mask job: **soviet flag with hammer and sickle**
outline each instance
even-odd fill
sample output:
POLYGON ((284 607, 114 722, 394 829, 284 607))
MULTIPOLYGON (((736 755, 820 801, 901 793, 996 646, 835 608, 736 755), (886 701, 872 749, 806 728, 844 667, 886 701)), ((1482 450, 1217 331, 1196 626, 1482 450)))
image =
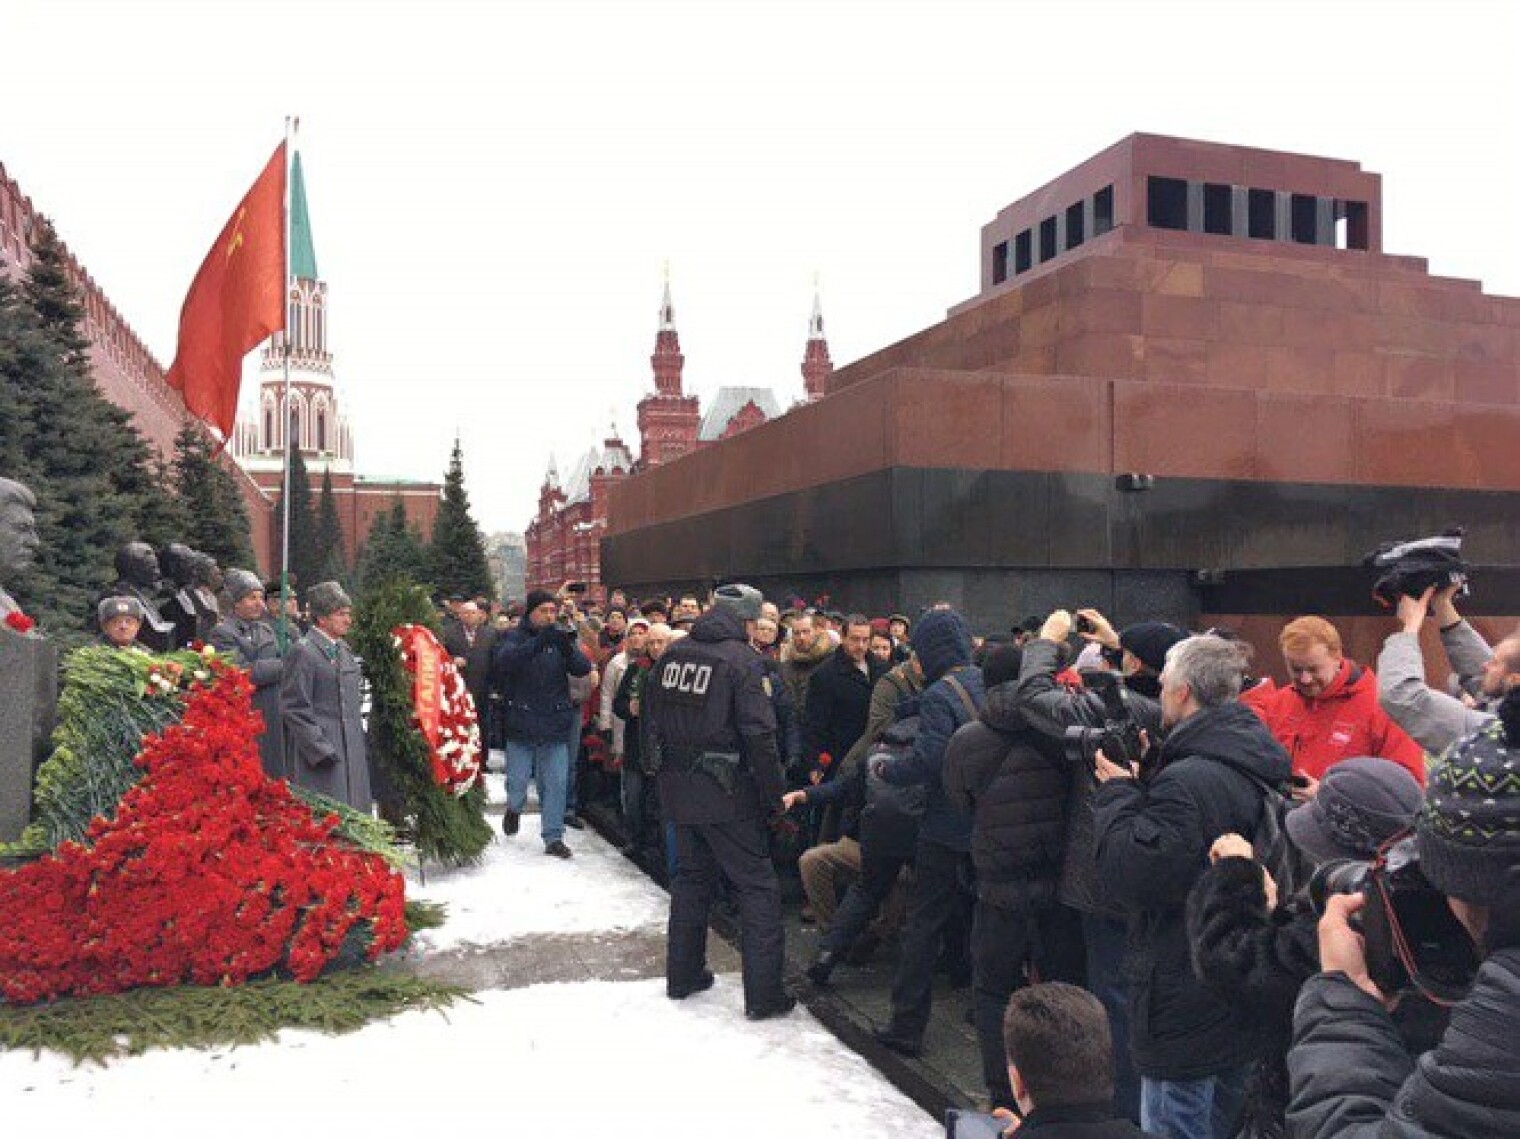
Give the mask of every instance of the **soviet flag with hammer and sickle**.
POLYGON ((170 386, 182 392, 189 412, 220 431, 224 442, 230 438, 236 414, 244 355, 272 333, 285 327, 286 251, 285 233, 286 143, 281 143, 226 225, 196 274, 181 311, 177 354, 166 378, 170 386))

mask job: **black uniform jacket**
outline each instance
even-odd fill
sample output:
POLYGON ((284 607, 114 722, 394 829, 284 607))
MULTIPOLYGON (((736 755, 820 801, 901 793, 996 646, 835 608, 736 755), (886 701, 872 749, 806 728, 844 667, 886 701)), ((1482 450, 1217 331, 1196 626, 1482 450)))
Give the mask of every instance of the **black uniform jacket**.
POLYGON ((754 817, 767 817, 779 810, 783 784, 775 740, 776 722, 761 659, 747 643, 743 621, 733 611, 717 606, 696 621, 689 636, 674 643, 652 667, 645 684, 641 708, 646 726, 646 749, 661 756, 658 783, 665 818, 677 824, 713 824, 754 817), (692 757, 704 751, 739 753, 744 759, 731 795, 711 775, 691 769, 692 757))

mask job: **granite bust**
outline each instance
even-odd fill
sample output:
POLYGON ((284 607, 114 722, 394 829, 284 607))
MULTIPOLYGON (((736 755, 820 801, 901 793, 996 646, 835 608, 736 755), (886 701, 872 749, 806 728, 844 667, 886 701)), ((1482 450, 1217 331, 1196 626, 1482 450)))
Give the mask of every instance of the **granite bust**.
POLYGON ((39 543, 34 514, 36 500, 31 490, 21 483, 0 477, 0 618, 21 608, 6 590, 7 583, 12 583, 29 569, 34 562, 39 543))
POLYGON ((163 616, 156 602, 156 596, 160 583, 160 569, 158 559, 151 546, 145 542, 138 541, 125 544, 116 552, 115 563, 118 579, 103 596, 134 596, 143 604, 144 618, 138 639, 144 646, 155 652, 165 652, 175 647, 175 630, 173 622, 163 616))

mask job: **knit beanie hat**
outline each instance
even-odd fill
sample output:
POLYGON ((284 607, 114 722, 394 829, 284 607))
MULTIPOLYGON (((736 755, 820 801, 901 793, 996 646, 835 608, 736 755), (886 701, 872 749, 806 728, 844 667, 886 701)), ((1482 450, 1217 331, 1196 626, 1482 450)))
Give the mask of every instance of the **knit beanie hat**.
POLYGON ((556 595, 548 591, 540 589, 536 589, 529 592, 524 604, 524 613, 530 613, 544 603, 557 601, 556 595))
POLYGON ((1121 647, 1131 653, 1154 672, 1160 673, 1165 665, 1167 652, 1176 644, 1188 637, 1188 632, 1166 622, 1150 621, 1133 625, 1123 630, 1120 636, 1121 647))
POLYGON ((1430 882, 1443 893, 1481 906, 1497 903, 1508 871, 1520 865, 1520 689, 1506 696, 1494 721, 1453 744, 1433 767, 1417 829, 1421 868, 1430 882))

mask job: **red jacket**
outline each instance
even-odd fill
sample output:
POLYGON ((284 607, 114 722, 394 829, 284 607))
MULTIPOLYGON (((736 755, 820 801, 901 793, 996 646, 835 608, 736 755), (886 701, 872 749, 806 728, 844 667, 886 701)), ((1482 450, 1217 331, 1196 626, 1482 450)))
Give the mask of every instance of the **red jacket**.
POLYGON ((1313 699, 1304 698, 1292 684, 1258 695, 1249 703, 1292 757, 1294 771, 1319 780, 1334 763, 1353 757, 1381 757, 1401 764, 1424 786, 1425 772, 1423 749, 1389 718, 1379 705, 1376 676, 1370 671, 1345 658, 1337 675, 1322 695, 1313 699))

